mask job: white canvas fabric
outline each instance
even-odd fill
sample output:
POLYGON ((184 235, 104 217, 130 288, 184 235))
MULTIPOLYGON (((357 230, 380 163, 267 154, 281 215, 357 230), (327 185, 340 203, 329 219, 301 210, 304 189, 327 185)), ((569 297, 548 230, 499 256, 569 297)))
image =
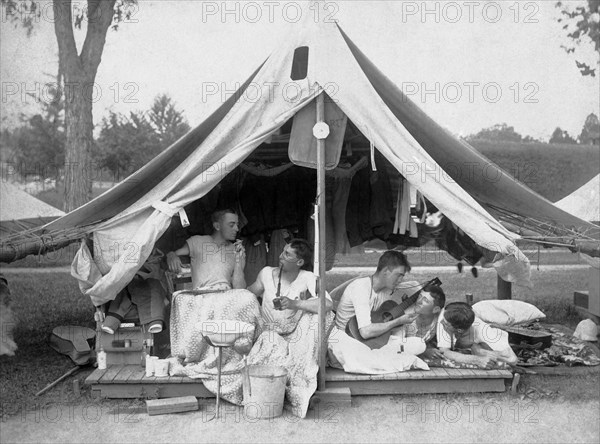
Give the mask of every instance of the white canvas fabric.
MULTIPOLYGON (((504 275, 518 284, 529 285, 529 260, 513 243, 519 236, 508 231, 466 192, 449 177, 394 116, 376 92, 352 55, 336 24, 307 22, 291 36, 286 44, 269 58, 252 80, 253 100, 243 94, 225 117, 193 153, 158 185, 127 209, 94 229, 96 261, 103 275, 86 293, 95 301, 110 301, 129 282, 150 253, 155 242, 168 227, 171 217, 186 205, 204 196, 227 174, 240 164, 252 151, 324 90, 357 127, 415 188, 428 198, 448 217, 480 246, 499 253, 498 259, 510 258, 511 274, 504 275), (295 81, 290 79, 294 50, 300 46, 309 46, 308 74, 306 79, 295 81), (256 100, 256 91, 262 92, 256 100)), ((503 264, 497 267, 499 275, 503 276, 503 264)))
POLYGON ((598 175, 572 193, 555 203, 556 206, 584 220, 595 222, 600 221, 600 175, 598 175))

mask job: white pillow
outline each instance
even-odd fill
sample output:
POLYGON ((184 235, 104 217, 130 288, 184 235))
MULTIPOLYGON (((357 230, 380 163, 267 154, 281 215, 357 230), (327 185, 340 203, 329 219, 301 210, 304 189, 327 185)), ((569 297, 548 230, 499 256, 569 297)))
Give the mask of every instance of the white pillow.
POLYGON ((485 322, 496 324, 503 326, 512 326, 546 318, 546 315, 533 305, 522 301, 514 300, 486 300, 475 303, 472 307, 476 316, 485 322))

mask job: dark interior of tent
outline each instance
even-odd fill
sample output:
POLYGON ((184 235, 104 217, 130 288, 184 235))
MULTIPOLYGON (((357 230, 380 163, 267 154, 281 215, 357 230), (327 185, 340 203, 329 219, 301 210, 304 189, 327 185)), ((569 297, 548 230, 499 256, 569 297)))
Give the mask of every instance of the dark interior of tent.
MULTIPOLYGON (((450 253, 456 260, 474 264, 482 257, 482 251, 467 235, 445 218, 430 217, 438 211, 432 203, 410 186, 393 165, 371 145, 369 141, 348 118, 344 125, 343 138, 337 151, 339 162, 331 165, 326 172, 326 267, 329 271, 335 263, 336 255, 340 255, 364 252, 364 245, 376 245, 381 248, 398 249, 418 248, 429 242, 450 253)), ((156 247, 165 253, 183 246, 188 238, 194 235, 206 235, 212 232, 211 212, 222 209, 234 209, 241 219, 239 237, 243 238, 247 257, 245 277, 248 284, 252 283, 263 266, 277 266, 279 255, 286 241, 299 237, 314 242, 314 205, 317 195, 317 173, 315 168, 296 165, 290 159, 293 119, 291 119, 238 166, 227 173, 207 195, 185 207, 189 225, 183 227, 179 217, 173 217, 169 228, 157 242, 156 247)))

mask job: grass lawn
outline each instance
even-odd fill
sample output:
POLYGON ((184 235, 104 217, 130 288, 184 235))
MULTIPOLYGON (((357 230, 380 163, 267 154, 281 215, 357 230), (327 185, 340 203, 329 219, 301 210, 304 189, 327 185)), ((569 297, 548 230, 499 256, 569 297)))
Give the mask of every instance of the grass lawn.
MULTIPOLYGON (((74 366, 70 359, 57 353, 47 345, 47 339, 53 328, 62 325, 76 325, 94 328, 93 315, 94 309, 90 301, 80 294, 76 281, 66 273, 43 273, 29 274, 14 272, 7 273, 18 324, 13 334, 19 348, 15 357, 0 356, 0 416, 16 414, 20 409, 60 402, 77 402, 82 400, 73 395, 71 391, 73 377, 68 379, 38 398, 33 395, 74 366)), ((572 305, 573 290, 585 288, 587 270, 561 272, 533 271, 534 290, 514 288, 513 297, 534 303, 547 314, 549 323, 561 323, 573 327, 580 319, 572 305)), ((464 294, 467 290, 473 293, 476 301, 495 297, 496 277, 495 272, 483 273, 476 280, 468 273, 445 272, 437 274, 441 279, 449 301, 464 300, 464 294)), ((565 397, 579 400, 582 395, 579 380, 576 387, 570 387, 574 380, 558 377, 549 381, 563 381, 565 397)), ((329 291, 352 276, 347 274, 330 274, 327 279, 329 291)), ((582 377, 581 387, 597 386, 597 371, 596 376, 582 377)), ((420 281, 433 277, 422 273, 414 273, 408 277, 420 281)), ((528 384, 537 387, 537 379, 528 376, 528 384)), ((92 368, 75 376, 83 381, 85 375, 90 372, 92 368)), ((543 388, 555 383, 544 383, 543 388)), ((88 391, 83 396, 90 396, 88 391)))

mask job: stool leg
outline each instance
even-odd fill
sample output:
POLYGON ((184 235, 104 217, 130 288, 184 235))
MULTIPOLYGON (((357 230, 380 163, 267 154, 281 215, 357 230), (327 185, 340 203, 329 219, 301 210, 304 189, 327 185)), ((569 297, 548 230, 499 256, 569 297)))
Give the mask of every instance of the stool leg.
POLYGON ((218 365, 217 384, 217 388, 216 409, 216 418, 220 417, 219 416, 220 395, 221 389, 221 376, 222 354, 222 347, 217 347, 218 351, 218 365))

